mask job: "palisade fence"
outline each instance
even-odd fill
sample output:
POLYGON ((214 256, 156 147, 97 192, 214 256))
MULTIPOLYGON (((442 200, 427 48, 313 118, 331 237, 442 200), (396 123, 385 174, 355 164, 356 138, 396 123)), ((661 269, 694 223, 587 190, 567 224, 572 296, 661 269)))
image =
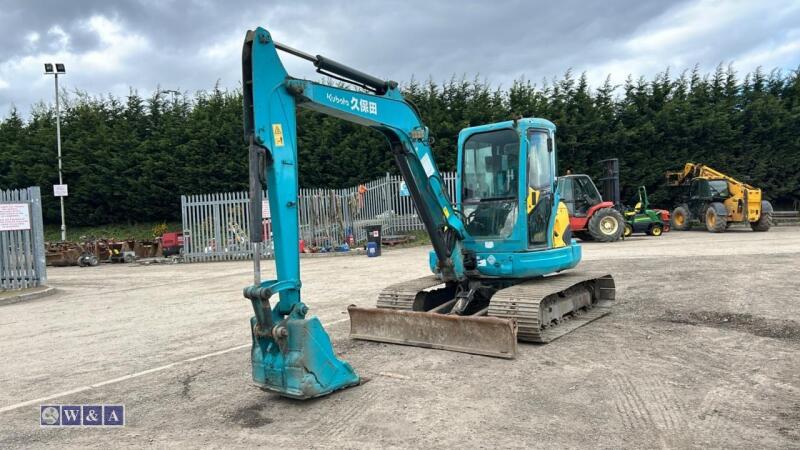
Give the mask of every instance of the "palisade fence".
MULTIPOLYGON (((424 228, 410 197, 401 193, 401 176, 387 174, 386 176, 361 185, 343 189, 300 189, 298 207, 301 238, 305 246, 332 250, 346 242, 351 233, 356 242, 366 241, 366 225, 382 225, 383 236, 399 234, 424 228)), ((182 222, 184 238, 184 261, 191 262, 250 259, 253 251, 249 238, 249 225, 250 209, 248 192, 181 195, 182 222)), ((455 199, 455 172, 443 172, 442 176, 451 199, 455 199)), ((272 230, 269 209, 265 204, 261 209, 265 238, 269 237, 272 230)), ((262 247, 262 257, 271 257, 271 242, 267 241, 262 247)))
POLYGON ((45 262, 41 198, 39 187, 30 187, 26 189, 12 190, 0 190, 0 290, 30 288, 44 285, 47 280, 45 262))

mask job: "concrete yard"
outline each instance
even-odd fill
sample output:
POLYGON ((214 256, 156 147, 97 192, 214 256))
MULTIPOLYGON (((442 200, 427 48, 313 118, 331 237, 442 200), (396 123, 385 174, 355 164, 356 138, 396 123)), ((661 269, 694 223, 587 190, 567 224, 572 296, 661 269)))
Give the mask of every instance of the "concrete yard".
MULTIPOLYGON (((637 237, 615 244, 585 244, 583 268, 611 270, 617 281, 617 303, 613 313, 547 345, 521 344, 517 360, 503 360, 443 351, 349 340, 346 305, 372 306, 383 285, 428 274, 426 247, 385 251, 382 257, 305 258, 302 263, 305 302, 326 326, 336 349, 368 382, 312 402, 291 401, 251 386, 248 321, 252 310, 240 291, 252 280, 249 261, 184 265, 104 265, 94 268, 49 268, 50 283, 60 291, 49 297, 0 307, 0 448, 57 446, 80 447, 202 446, 207 447, 544 447, 641 448, 664 447, 799 448, 800 439, 800 228, 786 226, 762 234, 735 228, 719 236, 701 231, 668 233, 661 238, 637 237), (39 404, 121 403, 126 406, 127 427, 112 429, 41 429, 39 423, 39 404)), ((266 262, 264 278, 271 276, 271 263, 266 262)))

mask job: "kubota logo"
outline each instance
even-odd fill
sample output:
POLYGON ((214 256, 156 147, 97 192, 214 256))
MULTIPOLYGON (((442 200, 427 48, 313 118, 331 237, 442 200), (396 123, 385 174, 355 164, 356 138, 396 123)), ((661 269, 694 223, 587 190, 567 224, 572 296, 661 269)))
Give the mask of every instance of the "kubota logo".
POLYGON ((373 115, 377 115, 377 102, 362 99, 352 96, 349 100, 343 97, 340 97, 334 94, 328 93, 325 98, 331 103, 342 106, 349 106, 349 110, 373 115))

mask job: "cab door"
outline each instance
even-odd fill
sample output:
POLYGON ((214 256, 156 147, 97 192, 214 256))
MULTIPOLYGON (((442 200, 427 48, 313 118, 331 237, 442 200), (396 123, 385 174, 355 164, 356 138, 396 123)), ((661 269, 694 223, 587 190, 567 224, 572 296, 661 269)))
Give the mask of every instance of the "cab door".
POLYGON ((528 143, 527 174, 527 206, 528 244, 529 248, 549 248, 550 225, 554 207, 554 171, 553 144, 549 131, 544 129, 529 129, 527 133, 528 143))

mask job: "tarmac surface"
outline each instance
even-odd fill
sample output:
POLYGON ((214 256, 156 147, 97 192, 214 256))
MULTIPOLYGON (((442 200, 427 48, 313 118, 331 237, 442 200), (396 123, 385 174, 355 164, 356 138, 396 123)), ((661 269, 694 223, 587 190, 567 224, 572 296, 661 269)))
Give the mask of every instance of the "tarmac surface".
MULTIPOLYGON (((252 280, 251 262, 158 265, 103 265, 93 268, 49 268, 49 283, 57 289, 55 295, 0 307, 0 448, 60 446, 87 447, 197 446, 223 448, 250 447, 538 447, 645 448, 660 447, 799 448, 800 440, 800 227, 781 227, 762 234, 735 228, 717 235, 700 231, 668 233, 659 238, 636 237, 614 244, 586 243, 581 268, 609 270, 617 281, 617 304, 611 314, 546 345, 520 344, 518 359, 505 360, 436 350, 349 340, 346 305, 372 306, 383 285, 428 274, 426 247, 386 250, 382 256, 302 259, 303 300, 326 326, 336 350, 368 382, 318 400, 294 401, 261 391, 251 385, 248 326, 252 308, 240 293, 252 280), (40 404, 125 404, 126 426, 117 428, 42 428, 39 423, 40 404)), ((264 262, 264 279, 272 275, 272 263, 264 262)))

